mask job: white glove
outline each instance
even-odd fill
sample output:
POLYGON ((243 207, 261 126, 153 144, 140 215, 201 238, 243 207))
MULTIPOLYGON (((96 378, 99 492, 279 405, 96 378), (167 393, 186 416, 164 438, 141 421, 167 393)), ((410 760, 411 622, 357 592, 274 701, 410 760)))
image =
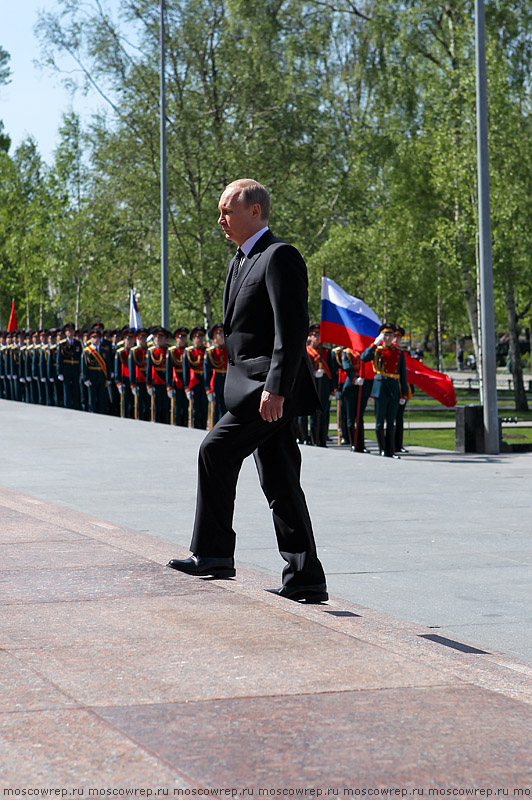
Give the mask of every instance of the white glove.
POLYGON ((374 343, 376 345, 380 344, 384 339, 384 333, 382 332, 375 338, 374 343))
POLYGON ((89 380, 85 380, 84 382, 85 386, 90 387, 92 384, 93 383, 89 380))
POLYGON ((335 397, 335 395, 334 394, 330 394, 329 397, 329 401, 333 401, 335 397))
POLYGON ((214 401, 214 395, 212 392, 208 392, 207 395, 208 402, 211 403, 214 401))
POLYGON ((26 379, 22 377, 20 378, 20 382, 25 383, 26 381, 26 379))
POLYGON ((55 379, 54 378, 50 378, 50 382, 55 383, 55 379))
POLYGON ((314 374, 316 378, 322 378, 324 374, 324 370, 322 369, 317 369, 314 374))
POLYGON ((117 388, 120 394, 123 394, 124 390, 124 385, 122 384, 117 384, 117 388))
POLYGON ((147 388, 147 390, 149 395, 152 396, 155 394, 155 388, 152 386, 151 386, 147 388))
POLYGON ((174 396, 175 398, 175 390, 171 388, 170 388, 168 389, 167 390, 167 394, 170 399, 172 399, 174 396))
POLYGON ((33 379, 37 381, 38 381, 38 377, 37 376, 33 376, 33 379))
POLYGON ((366 380, 362 377, 358 377, 355 381, 355 385, 360 386, 361 386, 364 384, 364 380, 366 380))
POLYGON ((186 392, 186 396, 188 400, 191 400, 193 395, 192 391, 190 390, 186 392))
POLYGON ((64 381, 64 375, 60 374, 57 375, 58 380, 63 381, 64 381))
POLYGON ((131 387, 132 394, 136 396, 138 392, 138 387, 136 385, 131 387))
POLYGON ((399 403, 401 405, 405 405, 406 403, 406 398, 400 398, 399 403))
POLYGON ((46 382, 46 377, 45 379, 44 377, 39 380, 44 383, 46 382))

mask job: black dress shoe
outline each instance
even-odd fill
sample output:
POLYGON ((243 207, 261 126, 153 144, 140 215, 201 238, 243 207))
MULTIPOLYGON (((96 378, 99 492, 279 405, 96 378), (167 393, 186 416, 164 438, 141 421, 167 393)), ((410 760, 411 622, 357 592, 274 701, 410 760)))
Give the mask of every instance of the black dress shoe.
POLYGON ((328 600, 328 595, 325 582, 321 584, 305 586, 283 586, 279 589, 272 592, 281 597, 295 601, 313 604, 324 602, 328 600))
POLYGON ((193 555, 185 560, 171 559, 166 566, 179 571, 194 576, 204 577, 211 576, 215 578, 230 578, 236 575, 233 558, 207 557, 193 555))

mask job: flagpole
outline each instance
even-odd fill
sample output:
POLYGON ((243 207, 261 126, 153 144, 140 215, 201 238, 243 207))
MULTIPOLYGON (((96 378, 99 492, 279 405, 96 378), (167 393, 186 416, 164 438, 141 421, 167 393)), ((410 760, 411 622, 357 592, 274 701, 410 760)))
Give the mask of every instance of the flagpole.
POLYGON ((165 12, 164 0, 160 0, 160 149, 161 179, 160 183, 161 199, 161 323, 164 328, 169 328, 169 289, 168 266, 168 214, 167 191, 167 156, 166 133, 166 98, 165 75, 165 12))

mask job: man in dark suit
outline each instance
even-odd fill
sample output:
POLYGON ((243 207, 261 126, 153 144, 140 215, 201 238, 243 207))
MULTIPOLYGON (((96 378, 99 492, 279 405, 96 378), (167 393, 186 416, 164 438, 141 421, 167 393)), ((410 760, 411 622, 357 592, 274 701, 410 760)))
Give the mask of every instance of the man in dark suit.
POLYGON ((328 599, 323 569, 317 555, 310 517, 300 482, 301 455, 296 440, 295 422, 298 415, 312 413, 320 406, 306 349, 308 326, 307 271, 302 257, 295 248, 273 236, 268 227, 270 201, 267 190, 255 181, 246 179, 230 183, 221 196, 219 222, 226 237, 238 245, 237 253, 229 266, 224 293, 224 329, 228 360, 225 388, 226 413, 204 439, 199 451, 197 504, 190 559, 169 561, 168 566, 191 575, 225 578, 234 576, 235 531, 232 526, 237 479, 244 458, 253 454, 262 488, 272 510, 279 551, 286 563, 279 595, 296 601, 321 602, 328 599))

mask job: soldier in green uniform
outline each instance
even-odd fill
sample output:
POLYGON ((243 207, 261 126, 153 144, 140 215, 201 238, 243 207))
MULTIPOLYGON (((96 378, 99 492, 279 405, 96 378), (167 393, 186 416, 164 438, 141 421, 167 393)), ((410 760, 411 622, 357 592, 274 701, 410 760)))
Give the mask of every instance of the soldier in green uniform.
POLYGON ((117 347, 115 355, 115 362, 114 371, 116 387, 119 394, 120 402, 120 417, 134 418, 134 398, 131 389, 129 366, 130 351, 135 344, 135 333, 132 329, 127 329, 122 333, 123 338, 117 347))
POLYGON ((166 383, 166 367, 168 348, 168 339, 172 336, 163 326, 157 326, 153 331, 154 342, 155 346, 148 349, 146 372, 146 386, 151 399, 152 421, 169 424, 169 401, 166 383))
POLYGON ((107 346, 102 340, 101 333, 97 326, 90 333, 89 343, 83 350, 81 362, 81 378, 88 390, 89 413, 108 413, 109 403, 108 381, 111 374, 111 359, 110 342, 107 346))
MULTIPOLYGON (((404 425, 404 414, 406 407, 406 403, 411 395, 411 388, 409 384, 407 384, 408 389, 407 396, 407 400, 403 403, 400 402, 398 406, 395 422, 395 453, 405 453, 409 452, 403 447, 404 425)), ((393 341, 393 345, 400 350, 402 359, 405 364, 404 368, 406 374, 406 362, 404 352, 401 348, 402 340, 405 334, 405 329, 397 324, 393 341)))
POLYGON ((4 331, 0 331, 0 398, 7 399, 6 389, 7 383, 5 368, 5 353, 7 348, 6 341, 6 334, 4 331))
POLYGON ((208 403, 205 386, 204 370, 205 348, 204 341, 206 330, 203 326, 197 326, 192 329, 191 334, 192 345, 186 348, 183 364, 183 381, 188 398, 191 405, 191 426, 198 429, 207 429, 208 403))
POLYGON ((138 329, 135 336, 136 340, 136 345, 131 348, 129 356, 129 370, 131 390, 134 398, 134 418, 146 421, 150 421, 150 408, 149 397, 146 386, 146 374, 148 347, 147 346, 147 337, 148 333, 146 329, 138 329))
POLYGON ((187 344, 187 339, 189 332, 188 327, 178 327, 173 334, 176 341, 176 345, 169 348, 168 353, 166 369, 166 376, 167 394, 170 399, 172 416, 171 423, 178 426, 186 427, 188 424, 188 413, 189 403, 184 389, 183 378, 183 360, 187 344))
MULTIPOLYGON (((75 338, 75 327, 73 323, 67 323, 63 329, 64 336, 57 345, 56 352, 56 376, 58 384, 57 392, 61 391, 59 385, 63 386, 63 396, 62 403, 63 407, 79 410, 81 408, 80 395, 81 366, 83 350, 81 342, 75 338)), ((83 380, 91 380, 89 376, 83 380)), ((98 401, 99 407, 102 401, 98 401)), ((91 362, 95 359, 91 358, 91 362)))
POLYGON ((207 397, 209 405, 209 428, 212 428, 227 411, 224 399, 224 389, 228 362, 223 325, 222 323, 215 323, 209 330, 209 337, 212 346, 207 347, 204 362, 204 374, 207 397))
POLYGON ((316 385, 322 408, 314 413, 310 418, 310 431, 311 443, 316 446, 326 447, 328 434, 329 422, 330 396, 336 387, 334 379, 331 350, 320 342, 320 325, 316 323, 309 327, 309 344, 307 344, 307 352, 313 368, 316 385))
POLYGON ((361 355, 361 361, 366 362, 373 362, 373 369, 375 374, 372 393, 375 400, 376 428, 376 434, 380 455, 395 458, 399 458, 395 454, 395 419, 398 405, 405 402, 408 392, 404 356, 401 360, 401 351, 393 345, 395 326, 391 323, 386 322, 379 327, 379 334, 375 340, 361 355))

